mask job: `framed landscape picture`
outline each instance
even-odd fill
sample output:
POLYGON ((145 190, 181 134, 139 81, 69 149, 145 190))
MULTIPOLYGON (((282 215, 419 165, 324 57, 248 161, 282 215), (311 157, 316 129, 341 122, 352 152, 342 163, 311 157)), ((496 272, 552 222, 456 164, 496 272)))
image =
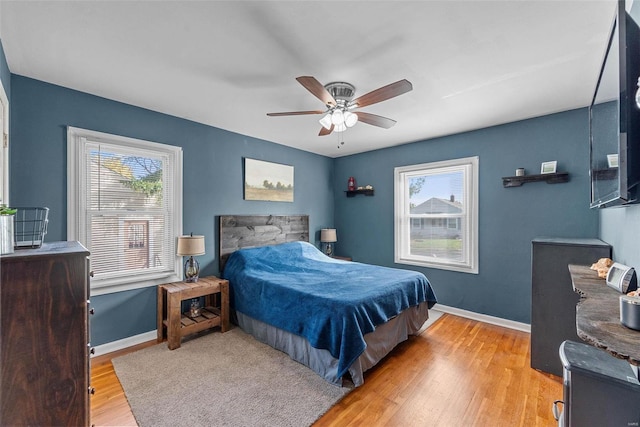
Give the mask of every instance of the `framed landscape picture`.
POLYGON ((292 202, 294 201, 294 168, 293 166, 246 158, 244 160, 244 200, 250 200, 292 202))

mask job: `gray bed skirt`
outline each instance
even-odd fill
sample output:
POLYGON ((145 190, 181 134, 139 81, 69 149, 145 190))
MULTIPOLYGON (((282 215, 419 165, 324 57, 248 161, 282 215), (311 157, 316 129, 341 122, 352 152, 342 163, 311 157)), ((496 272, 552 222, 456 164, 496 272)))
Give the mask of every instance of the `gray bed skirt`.
MULTIPOLYGON (((237 320, 240 327, 260 341, 288 354, 291 358, 307 366, 333 385, 342 386, 342 378, 337 377, 338 360, 332 357, 328 350, 313 348, 305 338, 288 332, 247 316, 240 312, 236 312, 237 320)), ((414 335, 429 317, 427 302, 411 307, 401 313, 384 324, 377 327, 375 331, 365 335, 366 348, 357 360, 348 369, 355 387, 363 384, 363 373, 372 367, 388 354, 396 345, 408 339, 408 335, 414 335)))

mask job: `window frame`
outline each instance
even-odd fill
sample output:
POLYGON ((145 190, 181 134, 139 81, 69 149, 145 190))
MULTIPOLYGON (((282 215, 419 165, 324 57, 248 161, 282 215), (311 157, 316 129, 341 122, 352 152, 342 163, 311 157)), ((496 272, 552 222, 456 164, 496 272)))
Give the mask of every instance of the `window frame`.
MULTIPOLYGON (((171 167, 166 172, 168 178, 173 184, 169 192, 173 199, 169 204, 170 211, 168 215, 173 225, 169 231, 173 236, 181 236, 183 225, 183 156, 181 147, 67 126, 67 240, 71 241, 76 240, 88 247, 87 222, 89 215, 87 211, 86 189, 88 184, 84 173, 86 169, 87 147, 95 143, 102 143, 122 148, 122 152, 144 155, 149 154, 168 156, 171 160, 171 167)), ((90 282, 92 296, 142 288, 182 280, 182 258, 174 255, 171 271, 160 272, 156 271, 145 274, 138 274, 134 276, 118 274, 100 279, 92 278, 90 282)), ((141 212, 140 218, 146 214, 141 212)))
POLYGON ((9 206, 9 123, 10 125, 9 114, 10 104, 3 84, 0 80, 0 102, 2 105, 2 126, 0 126, 0 172, 1 176, 0 183, 0 203, 9 206))
MULTIPOLYGON (((478 222, 479 156, 470 157, 405 166, 394 168, 394 263, 405 264, 475 274, 479 272, 478 250, 479 234, 478 222), (463 230, 463 261, 459 262, 415 255, 410 254, 410 236, 412 220, 410 215, 408 179, 412 177, 424 175, 435 175, 443 173, 458 172, 463 171, 463 190, 465 195, 464 200, 468 200, 464 205, 464 214, 460 219, 463 230)), ((450 219, 448 218, 444 225, 447 227, 450 219)))

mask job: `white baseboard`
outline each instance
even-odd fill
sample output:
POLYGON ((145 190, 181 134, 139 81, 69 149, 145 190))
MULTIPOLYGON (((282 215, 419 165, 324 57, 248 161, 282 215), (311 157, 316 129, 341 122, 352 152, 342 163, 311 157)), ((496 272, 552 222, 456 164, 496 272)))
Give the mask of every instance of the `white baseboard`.
POLYGON ((454 307, 447 306, 437 303, 431 308, 434 310, 478 321, 508 328, 529 333, 531 332, 531 326, 528 324, 505 319, 478 313, 454 307))
MULTIPOLYGON (((523 323, 500 318, 457 308, 444 305, 437 303, 431 310, 442 312, 482 322, 530 333, 531 329, 530 325, 523 323)), ((100 345, 95 347, 95 353, 92 357, 98 356, 123 349, 152 340, 157 339, 157 331, 153 330, 145 333, 129 337, 119 340, 100 345)))
POLYGON ((92 357, 103 355, 112 352, 120 350, 139 344, 153 340, 157 340, 157 330, 147 332, 119 340, 107 343, 94 347, 95 353, 92 357))

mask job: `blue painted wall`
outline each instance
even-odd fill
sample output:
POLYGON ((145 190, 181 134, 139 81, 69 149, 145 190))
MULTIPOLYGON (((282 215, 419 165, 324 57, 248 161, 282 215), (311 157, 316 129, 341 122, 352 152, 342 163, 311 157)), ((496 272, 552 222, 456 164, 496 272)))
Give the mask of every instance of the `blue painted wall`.
POLYGON ((389 148, 341 158, 335 160, 335 223, 338 234, 336 254, 352 256, 356 261, 422 271, 430 280, 441 304, 530 324, 531 290, 531 239, 543 236, 566 237, 598 237, 598 213, 589 209, 590 189, 588 170, 589 158, 587 109, 580 109, 456 135, 389 148), (394 167, 479 155, 479 275, 394 264, 394 167), (570 182, 550 185, 542 182, 525 184, 521 187, 503 188, 501 177, 514 175, 517 167, 525 167, 527 174, 539 174, 542 161, 558 160, 558 172, 570 172, 570 182), (373 197, 360 196, 345 198, 348 176, 354 176, 359 186, 371 185, 376 189, 373 197))
POLYGON ((613 260, 633 267, 640 271, 640 205, 631 205, 627 207, 608 208, 599 210, 600 220, 600 238, 613 246, 613 260))
MULTIPOLYGON (((207 254, 200 259, 204 274, 218 274, 215 219, 221 214, 306 213, 311 215, 312 240, 318 240, 318 229, 336 225, 338 232, 337 253, 351 256, 357 261, 422 271, 429 277, 442 304, 526 323, 530 322, 530 276, 531 239, 543 236, 570 237, 598 237, 615 243, 598 228, 599 213, 588 209, 589 199, 587 111, 582 109, 436 139, 335 159, 320 156, 23 77, 11 75, 11 200, 15 205, 43 205, 51 208, 51 221, 47 241, 66 239, 66 129, 68 125, 180 146, 184 149, 184 231, 205 234, 207 254), (393 167, 470 156, 480 156, 480 274, 475 275, 401 265, 393 263, 393 167), (295 203, 251 202, 242 200, 242 157, 247 157, 295 165, 295 203), (558 160, 559 170, 571 173, 571 182, 564 184, 529 183, 519 188, 504 188, 500 177, 513 175, 516 167, 523 167, 531 174, 538 173, 541 161, 558 160), (375 186, 375 197, 359 196, 347 199, 344 194, 348 176, 355 176, 359 185, 375 186)), ((92 322, 92 344, 99 345, 155 329, 156 290, 148 288, 91 298, 97 312, 92 322)), ((639 214, 628 220, 637 222, 639 214)))
MULTIPOLYGON (((183 231, 204 234, 207 254, 199 258, 203 275, 218 274, 217 233, 217 216, 227 214, 310 214, 311 242, 315 241, 321 228, 333 225, 333 159, 125 104, 12 74, 11 125, 12 140, 10 156, 10 197, 13 205, 50 207, 50 220, 47 241, 65 240, 67 236, 66 126, 72 126, 183 147, 184 160, 184 212, 183 231), (243 201, 243 156, 295 166, 295 191, 293 203, 243 201)), ((97 309, 91 325, 92 345, 98 345, 153 330, 156 326, 156 295, 155 287, 92 297, 92 305, 97 309)))

